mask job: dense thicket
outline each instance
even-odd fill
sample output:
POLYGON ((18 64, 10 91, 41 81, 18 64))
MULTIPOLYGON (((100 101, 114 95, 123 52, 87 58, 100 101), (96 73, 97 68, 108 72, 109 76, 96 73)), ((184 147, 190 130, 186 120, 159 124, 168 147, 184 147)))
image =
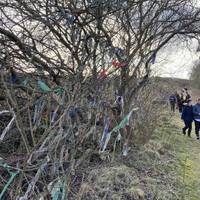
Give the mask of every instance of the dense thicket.
POLYGON ((180 39, 197 38, 199 33, 200 9, 193 5, 193 1, 183 0, 141 0, 137 1, 123 0, 112 0, 108 1, 100 0, 71 0, 67 1, 53 0, 0 0, 0 64, 1 70, 0 115, 1 143, 0 147, 2 180, 0 178, 0 187, 8 199, 47 199, 51 196, 58 199, 61 194, 61 199, 77 199, 81 179, 75 187, 74 179, 82 168, 82 180, 84 176, 84 170, 89 164, 102 161, 101 155, 110 156, 110 152, 126 155, 134 143, 144 143, 152 134, 165 101, 165 95, 169 89, 155 83, 151 78, 151 66, 156 62, 156 58, 162 48, 174 38, 180 39), (8 188, 6 184, 13 181, 13 188, 8 188), (18 176, 17 181, 13 179, 18 176))

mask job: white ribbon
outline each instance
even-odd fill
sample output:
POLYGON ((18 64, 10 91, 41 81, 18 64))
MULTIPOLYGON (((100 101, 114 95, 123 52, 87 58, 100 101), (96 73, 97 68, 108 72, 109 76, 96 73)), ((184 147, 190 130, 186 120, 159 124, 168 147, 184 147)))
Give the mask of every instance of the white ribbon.
POLYGON ((1 134, 0 139, 0 141, 2 141, 7 133, 11 128, 16 118, 16 116, 14 112, 15 111, 2 110, 4 111, 0 111, 0 115, 7 113, 11 113, 13 116, 11 120, 1 134))

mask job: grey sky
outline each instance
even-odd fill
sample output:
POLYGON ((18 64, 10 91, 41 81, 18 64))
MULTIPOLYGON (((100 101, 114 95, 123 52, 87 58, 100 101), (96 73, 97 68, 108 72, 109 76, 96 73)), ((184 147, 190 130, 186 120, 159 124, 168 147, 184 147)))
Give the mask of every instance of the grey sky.
POLYGON ((157 58, 156 64, 153 67, 153 71, 155 75, 171 77, 174 77, 188 79, 191 71, 191 69, 195 62, 199 59, 200 55, 200 52, 197 52, 198 43, 197 40, 192 40, 188 43, 178 42, 173 42, 160 52, 158 53, 157 58))
MULTIPOLYGON (((168 77, 175 77, 180 78, 189 79, 192 66, 199 60, 200 60, 200 52, 197 52, 198 45, 198 41, 194 39, 195 40, 192 40, 188 43, 184 43, 177 40, 173 41, 170 45, 160 52, 157 56, 157 61, 155 65, 153 67, 153 71, 155 75, 163 76, 168 77)), ((194 4, 198 7, 200 7, 200 0, 193 0, 194 4)))

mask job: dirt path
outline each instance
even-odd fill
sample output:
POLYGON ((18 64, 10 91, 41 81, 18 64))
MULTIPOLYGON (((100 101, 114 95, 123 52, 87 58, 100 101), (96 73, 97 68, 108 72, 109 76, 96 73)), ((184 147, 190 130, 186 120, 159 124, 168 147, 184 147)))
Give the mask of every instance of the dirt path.
POLYGON ((175 148, 181 161, 183 170, 183 176, 181 177, 185 186, 184 190, 183 191, 183 198, 181 199, 190 200, 200 200, 200 141, 197 141, 195 135, 194 130, 194 126, 193 129, 192 134, 192 138, 188 138, 187 136, 182 135, 181 131, 183 126, 183 123, 180 118, 178 114, 175 114, 177 115, 173 117, 174 119, 172 123, 174 125, 175 139, 176 145, 175 143, 175 148))

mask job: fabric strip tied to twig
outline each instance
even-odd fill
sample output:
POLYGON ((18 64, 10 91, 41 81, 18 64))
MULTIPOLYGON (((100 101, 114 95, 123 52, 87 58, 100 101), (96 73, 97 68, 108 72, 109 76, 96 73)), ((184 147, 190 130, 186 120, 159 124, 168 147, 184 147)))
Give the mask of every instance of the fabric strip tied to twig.
POLYGON ((43 93, 47 93, 52 91, 43 81, 39 80, 38 80, 38 85, 40 89, 43 93))
POLYGON ((7 133, 11 128, 16 118, 16 116, 14 112, 15 111, 11 111, 5 110, 3 111, 2 112, 1 110, 0 115, 7 113, 11 113, 13 116, 11 120, 3 131, 0 136, 0 141, 2 141, 7 133))
POLYGON ((103 151, 102 149, 103 153, 106 149, 112 133, 114 132, 118 132, 119 130, 123 128, 127 125, 129 125, 129 121, 131 116, 133 112, 138 110, 138 108, 136 108, 132 109, 129 113, 130 114, 127 114, 121 122, 114 128, 113 129, 112 131, 107 134, 106 140, 103 146, 103 151))
POLYGON ((104 128, 103 133, 100 143, 101 150, 102 149, 104 145, 107 138, 108 136, 109 138, 108 134, 109 130, 110 118, 107 116, 105 116, 104 121, 104 128))
POLYGON ((0 193, 0 200, 1 200, 3 196, 8 189, 11 184, 16 176, 19 174, 19 170, 15 172, 12 172, 10 171, 11 167, 5 163, 0 162, 0 166, 3 167, 8 170, 9 174, 11 175, 8 181, 0 193))

